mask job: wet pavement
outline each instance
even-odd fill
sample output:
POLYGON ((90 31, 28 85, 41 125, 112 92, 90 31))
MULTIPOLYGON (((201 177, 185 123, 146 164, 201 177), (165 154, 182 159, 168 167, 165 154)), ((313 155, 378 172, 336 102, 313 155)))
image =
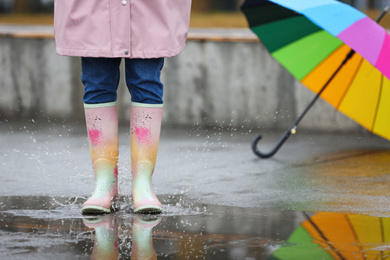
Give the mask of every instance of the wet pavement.
MULTIPOLYGON (((389 204, 390 160, 390 142, 365 132, 347 134, 335 133, 312 134, 302 131, 291 137, 274 158, 266 160, 256 158, 250 149, 250 143, 258 131, 253 129, 207 128, 176 129, 164 125, 154 180, 156 192, 163 204, 164 214, 157 216, 140 216, 132 213, 132 204, 129 198, 131 188, 129 138, 127 126, 121 127, 119 165, 121 208, 119 212, 99 217, 81 215, 81 205, 93 190, 93 176, 90 167, 88 146, 83 125, 63 122, 42 122, 36 121, 12 123, 0 121, 0 259, 292 259, 388 259, 390 255, 390 208, 389 204)), ((261 149, 270 150, 279 133, 265 134, 261 149)))

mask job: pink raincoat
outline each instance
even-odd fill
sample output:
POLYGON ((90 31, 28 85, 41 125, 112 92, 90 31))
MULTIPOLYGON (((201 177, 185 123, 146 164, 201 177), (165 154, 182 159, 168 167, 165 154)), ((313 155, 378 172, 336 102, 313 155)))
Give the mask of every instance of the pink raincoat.
POLYGON ((188 31, 191 4, 191 0, 55 0, 55 14, 54 27, 56 46, 56 51, 59 55, 86 57, 115 57, 138 58, 149 58, 170 57, 178 54, 184 49, 188 31))

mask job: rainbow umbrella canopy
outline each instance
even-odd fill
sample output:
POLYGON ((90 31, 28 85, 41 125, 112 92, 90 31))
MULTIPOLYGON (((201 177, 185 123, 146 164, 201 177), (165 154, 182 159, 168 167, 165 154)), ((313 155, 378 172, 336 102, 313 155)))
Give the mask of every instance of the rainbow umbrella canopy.
MULTIPOLYGON (((373 133, 390 140, 390 37, 386 30, 364 14, 350 6, 334 0, 246 0, 241 9, 246 16, 251 29, 258 37, 274 58, 280 62, 292 75, 304 85, 317 94, 306 110, 300 115, 287 131, 273 151, 268 154, 261 153, 257 148, 257 143, 262 137, 257 137, 253 144, 253 150, 258 156, 266 158, 272 156, 295 130, 301 119, 320 96, 338 110, 348 116, 373 133)), ((377 21, 386 13, 384 11, 377 21)))

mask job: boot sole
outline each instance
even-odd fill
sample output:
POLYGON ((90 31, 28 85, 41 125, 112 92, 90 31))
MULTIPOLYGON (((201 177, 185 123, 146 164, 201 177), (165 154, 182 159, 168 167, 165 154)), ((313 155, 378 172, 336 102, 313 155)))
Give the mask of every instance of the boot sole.
POLYGON ((136 209, 134 209, 134 213, 143 214, 158 214, 162 213, 162 208, 157 206, 145 205, 147 206, 142 206, 136 209))
POLYGON ((113 212, 118 210, 119 206, 117 202, 114 202, 110 205, 112 206, 108 209, 100 206, 95 206, 91 205, 85 206, 82 208, 82 213, 85 214, 95 214, 93 215, 100 214, 105 214, 113 212))

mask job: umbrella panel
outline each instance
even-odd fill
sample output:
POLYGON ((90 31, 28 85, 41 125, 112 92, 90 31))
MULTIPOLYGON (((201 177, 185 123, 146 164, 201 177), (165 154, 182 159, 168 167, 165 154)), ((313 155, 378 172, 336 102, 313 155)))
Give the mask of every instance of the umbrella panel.
POLYGON ((385 38, 383 43, 383 47, 381 51, 380 56, 375 65, 376 65, 376 67, 380 68, 381 72, 383 72, 389 79, 390 77, 390 35, 386 33, 385 38))
POLYGON ((365 259, 384 259, 378 256, 382 254, 382 252, 375 250, 371 250, 372 245, 379 245, 383 243, 389 241, 385 241, 383 236, 385 231, 383 230, 382 219, 368 216, 358 215, 349 215, 348 218, 350 222, 351 227, 353 227, 356 234, 357 239, 360 243, 362 251, 366 252, 365 259), (365 225, 359 225, 359 223, 365 223, 365 225))
MULTIPOLYGON (((315 2, 317 6, 309 8, 307 4, 308 3, 304 3, 305 6, 299 11, 304 15, 310 19, 310 20, 324 28, 334 36, 337 36, 346 29, 353 25, 356 22, 366 17, 366 15, 348 5, 341 3, 337 1, 328 1, 328 3, 320 3, 322 2, 317 0, 310 2, 315 2)), ((291 9, 299 10, 301 8, 297 7, 302 4, 302 1, 292 1, 288 0, 291 9)))
POLYGON ((302 226, 300 226, 292 233, 288 240, 286 245, 276 251, 270 259, 281 259, 285 260, 289 259, 293 260, 296 259, 305 260, 320 259, 329 260, 334 259, 331 254, 323 250, 322 246, 313 242, 313 238, 310 233, 308 233, 306 229, 302 226))
POLYGON ((340 105, 339 110, 353 119, 372 132, 375 122, 376 115, 383 79, 382 74, 367 61, 363 60, 362 64, 340 105))
POLYGON ((383 78, 383 85, 379 103, 377 115, 373 131, 375 133, 386 138, 388 138, 390 131, 390 122, 389 118, 390 110, 390 82, 387 78, 383 78))
POLYGON ((258 35, 264 35, 261 39, 262 42, 271 53, 301 38, 311 34, 318 31, 323 31, 319 27, 310 22, 308 19, 303 16, 299 15, 295 15, 286 18, 286 19, 274 21, 260 26, 256 26, 252 27, 253 32, 258 35))
POLYGON ((310 221, 305 221, 302 225, 312 238, 314 243, 318 244, 334 258, 332 259, 365 259, 361 254, 356 252, 361 252, 361 248, 355 232, 346 218, 345 214, 333 213, 320 213, 310 218, 310 221))
POLYGON ((367 17, 358 21, 348 28, 341 33, 338 37, 345 42, 354 50, 359 50, 358 53, 364 57, 368 61, 372 64, 375 65, 381 52, 385 37, 387 34, 383 28, 369 18, 367 17), (360 33, 364 31, 366 33, 360 33))

